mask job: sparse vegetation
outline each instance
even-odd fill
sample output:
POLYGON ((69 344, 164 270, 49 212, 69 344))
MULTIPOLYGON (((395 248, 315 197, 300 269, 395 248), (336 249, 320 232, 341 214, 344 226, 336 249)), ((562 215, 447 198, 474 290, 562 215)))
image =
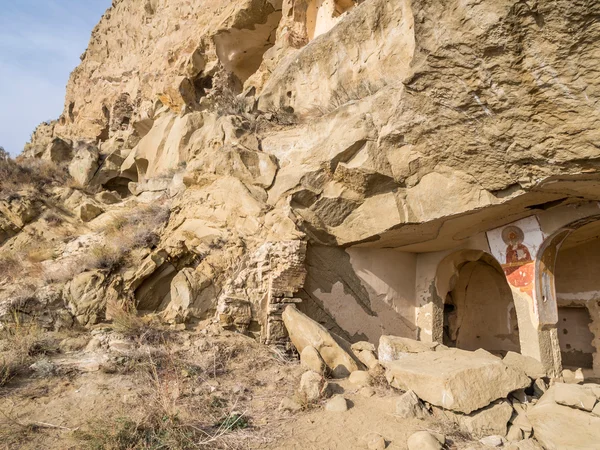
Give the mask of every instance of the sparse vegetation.
POLYGON ((13 323, 4 325, 0 332, 0 387, 4 386, 14 377, 25 370, 34 360, 36 356, 43 355, 50 351, 48 343, 45 339, 43 331, 34 323, 25 323, 21 322, 18 312, 13 312, 13 323))
POLYGON ((12 159, 8 153, 2 148, 0 148, 0 197, 6 199, 13 195, 18 191, 28 187, 40 191, 52 185, 64 184, 69 178, 66 166, 58 166, 52 162, 34 158, 12 159))

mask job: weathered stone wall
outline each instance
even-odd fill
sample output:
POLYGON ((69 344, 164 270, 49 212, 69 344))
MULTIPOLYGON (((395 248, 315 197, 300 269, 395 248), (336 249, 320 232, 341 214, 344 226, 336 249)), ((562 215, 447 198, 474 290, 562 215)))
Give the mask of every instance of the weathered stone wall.
POLYGON ((388 334, 416 338, 414 291, 416 260, 414 255, 391 250, 371 249, 338 249, 320 246, 311 246, 308 250, 306 263, 308 273, 306 282, 300 296, 304 302, 298 306, 304 312, 332 330, 354 342, 364 340, 376 343, 381 335, 388 334))

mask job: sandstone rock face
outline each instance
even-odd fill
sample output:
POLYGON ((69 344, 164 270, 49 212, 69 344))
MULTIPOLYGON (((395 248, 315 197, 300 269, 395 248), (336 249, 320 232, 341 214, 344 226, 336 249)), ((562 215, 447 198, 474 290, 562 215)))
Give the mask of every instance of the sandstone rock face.
MULTIPOLYGON (((548 450, 595 449, 600 441, 600 418, 581 409, 558 404, 555 399, 556 391, 563 389, 559 384, 551 387, 535 406, 526 413, 533 426, 535 438, 548 450)), ((572 386, 576 389, 585 389, 577 386, 572 386)))
POLYGON ((91 272, 85 272, 75 277, 72 281, 68 283, 65 289, 65 295, 69 309, 78 322, 84 325, 92 325, 103 319, 107 300, 105 296, 106 292, 106 275, 100 271, 93 271, 91 272))
POLYGON ((297 350, 301 353, 306 347, 311 346, 317 350, 324 361, 336 377, 344 377, 359 369, 357 362, 352 358, 346 349, 350 350, 350 344, 344 341, 340 338, 336 338, 320 325, 300 312, 294 306, 288 306, 283 314, 283 319, 291 340, 297 350))
POLYGON ((531 381, 525 374, 507 366, 498 358, 481 357, 472 352, 455 349, 450 349, 437 352, 426 352, 408 355, 397 361, 386 363, 386 377, 394 387, 414 391, 419 398, 437 406, 447 409, 468 414, 483 407, 517 389, 528 387, 531 381))
POLYGON ((82 143, 74 148, 74 156, 69 165, 69 172, 73 179, 82 186, 85 186, 89 184, 95 175, 99 167, 98 162, 99 153, 97 148, 93 145, 85 143, 82 143))

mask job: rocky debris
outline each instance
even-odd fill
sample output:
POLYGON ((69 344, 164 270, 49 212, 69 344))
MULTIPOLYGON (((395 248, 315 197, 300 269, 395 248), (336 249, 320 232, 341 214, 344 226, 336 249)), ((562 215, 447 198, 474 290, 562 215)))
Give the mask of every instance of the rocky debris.
POLYGON ((309 403, 313 403, 319 401, 320 399, 330 397, 331 392, 329 384, 321 374, 311 371, 307 371, 302 375, 298 392, 299 398, 302 402, 309 403))
POLYGON ((562 370, 562 378, 564 383, 575 384, 582 384, 585 380, 583 372, 581 368, 574 371, 568 369, 562 370))
POLYGON ((116 204, 121 202, 122 200, 120 196, 117 192, 113 191, 103 191, 95 195, 95 200, 103 204, 110 205, 116 204))
POLYGON ((369 372, 359 370, 351 373, 349 377, 349 381, 354 385, 358 387, 366 387, 372 385, 372 378, 369 372))
POLYGON ((302 365, 308 369, 313 371, 317 373, 324 374, 327 368, 326 364, 321 357, 319 353, 315 348, 311 346, 306 346, 300 354, 300 360, 302 365))
POLYGON ((293 398, 291 398, 285 397, 281 402, 278 409, 293 412, 297 412, 303 410, 302 405, 293 398))
POLYGON ((313 346, 318 352, 331 371, 332 375, 336 378, 341 378, 349 375, 360 368, 358 364, 350 354, 351 351, 349 343, 327 331, 325 328, 300 312, 293 306, 288 306, 283 313, 283 320, 291 341, 300 354, 306 346, 313 346))
POLYGON ((56 365, 50 361, 46 359, 42 359, 32 364, 29 368, 36 373, 37 376, 42 377, 50 377, 55 373, 56 369, 56 365))
POLYGON ((70 142, 62 139, 56 136, 48 145, 43 153, 42 158, 53 162, 58 164, 67 162, 71 160, 72 156, 72 147, 70 142))
POLYGON ((532 439, 526 439, 519 442, 509 444, 506 448, 508 450, 545 450, 536 440, 532 439))
POLYGON ((95 175, 99 167, 98 158, 99 160, 99 152, 96 146, 90 143, 81 142, 74 145, 74 155, 68 167, 69 173, 74 180, 81 186, 88 186, 95 175))
POLYGON ((502 360, 507 365, 521 371, 525 372, 530 378, 534 380, 543 378, 547 376, 546 371, 543 366, 542 363, 531 357, 521 355, 521 354, 509 351, 502 360))
POLYGON ((589 388, 579 385, 558 383, 554 385, 554 401, 558 404, 568 406, 586 411, 592 411, 598 400, 596 395, 589 388))
POLYGON ((413 391, 407 391, 396 400, 396 415, 402 418, 409 419, 415 418, 422 419, 430 415, 424 405, 413 391))
POLYGON ((480 443, 488 447, 502 447, 506 441, 502 436, 496 435, 492 435, 486 437, 479 440, 480 443))
POLYGON ((93 203, 89 202, 86 202, 76 207, 75 211, 78 217, 84 222, 90 222, 104 212, 103 209, 93 203))
POLYGON ((600 417, 599 417, 582 408, 589 408, 591 398, 585 387, 581 386, 556 383, 552 386, 548 390, 536 404, 527 411, 527 417, 531 423, 535 437, 546 450, 589 450, 596 449, 600 440, 600 417), (556 397, 557 392, 562 400, 573 404, 574 400, 579 399, 583 402, 573 407, 557 404, 556 397), (576 393, 571 388, 582 390, 576 393))
POLYGON ((376 393, 374 389, 370 387, 362 387, 358 392, 362 397, 369 398, 375 396, 376 393))
POLYGON ((361 341, 351 345, 351 349, 356 358, 365 365, 368 369, 372 369, 376 367, 379 363, 379 362, 375 353, 375 346, 369 342, 361 341))
POLYGON ((374 433, 370 433, 363 438, 363 440, 366 444, 368 450, 385 450, 387 446, 385 439, 381 435, 374 433))
POLYGON ((427 431, 420 431, 413 434, 408 438, 407 444, 408 450, 442 450, 445 443, 445 438, 443 435, 431 433, 427 431))
POLYGON ((533 385, 534 395, 538 398, 540 397, 547 391, 548 387, 547 383, 542 379, 540 378, 535 380, 533 385))
POLYGON ((252 307, 251 303, 244 299, 228 297, 220 297, 217 308, 217 313, 221 326, 226 329, 235 329, 245 333, 252 321, 252 307))
POLYGON ((326 411, 339 413, 340 412, 346 412, 348 409, 348 403, 346 399, 341 395, 337 395, 328 400, 325 406, 326 411))
POLYGON ((449 420, 458 425, 461 430, 470 434, 475 437, 484 437, 490 435, 497 435, 506 436, 508 429, 508 424, 513 414, 513 409, 509 401, 504 400, 497 401, 479 410, 471 412, 470 414, 463 414, 451 411, 437 409, 436 416, 443 420, 444 419, 449 420))
POLYGON ((441 347, 445 347, 437 343, 429 343, 401 337, 383 335, 379 341, 378 354, 380 362, 389 362, 397 360, 408 354, 409 354, 433 351, 441 347))
POLYGON ((401 389, 414 391, 419 398, 439 407, 467 414, 489 405, 493 401, 505 397, 514 390, 529 387, 531 381, 524 373, 507 366, 499 358, 477 355, 473 352, 456 349, 437 350, 405 355, 401 360, 386 363, 386 377, 392 386, 401 389))
MULTIPOLYGON (((217 306, 210 276, 192 268, 184 268, 177 273, 173 278, 170 284, 170 300, 163 313, 163 316, 166 321, 172 323, 183 323, 192 318, 203 320, 214 315, 217 306)), ((234 319, 224 319, 228 311, 222 310, 223 315, 222 320, 228 323, 232 320, 240 322, 240 318, 234 319)), ((242 321, 247 325, 247 308, 242 314, 246 318, 242 321)))

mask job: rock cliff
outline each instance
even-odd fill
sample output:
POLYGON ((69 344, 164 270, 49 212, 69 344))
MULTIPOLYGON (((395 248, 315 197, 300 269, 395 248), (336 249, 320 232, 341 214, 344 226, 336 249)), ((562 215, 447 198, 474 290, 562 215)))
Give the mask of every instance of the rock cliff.
POLYGON ((414 268, 405 273, 411 287, 381 287, 356 274, 356 255, 372 250, 404 252, 403 263, 417 255, 457 248, 486 231, 555 206, 575 206, 599 200, 598 169, 600 133, 598 57, 600 53, 600 4, 592 0, 565 1, 467 0, 259 0, 228 1, 116 0, 93 31, 89 46, 68 83, 64 110, 58 121, 39 125, 20 160, 45 161, 68 169, 72 182, 15 190, 1 203, 3 252, 31 253, 32 239, 40 239, 48 254, 21 261, 19 274, 3 281, 4 304, 15 304, 15 282, 29 286, 24 297, 40 299, 49 282, 71 316, 86 324, 106 319, 104 308, 109 301, 132 301, 140 311, 157 313, 174 323, 218 317, 224 324, 253 333, 268 341, 282 339, 281 305, 303 301, 300 308, 341 335, 376 339, 386 329, 414 338, 427 330, 414 316, 418 303, 414 268), (344 295, 350 295, 372 331, 344 327, 343 304, 328 303, 318 292, 333 294, 338 280, 344 295), (41 221, 60 215, 59 239, 41 221), (126 243, 115 241, 123 229, 131 234, 126 243))

